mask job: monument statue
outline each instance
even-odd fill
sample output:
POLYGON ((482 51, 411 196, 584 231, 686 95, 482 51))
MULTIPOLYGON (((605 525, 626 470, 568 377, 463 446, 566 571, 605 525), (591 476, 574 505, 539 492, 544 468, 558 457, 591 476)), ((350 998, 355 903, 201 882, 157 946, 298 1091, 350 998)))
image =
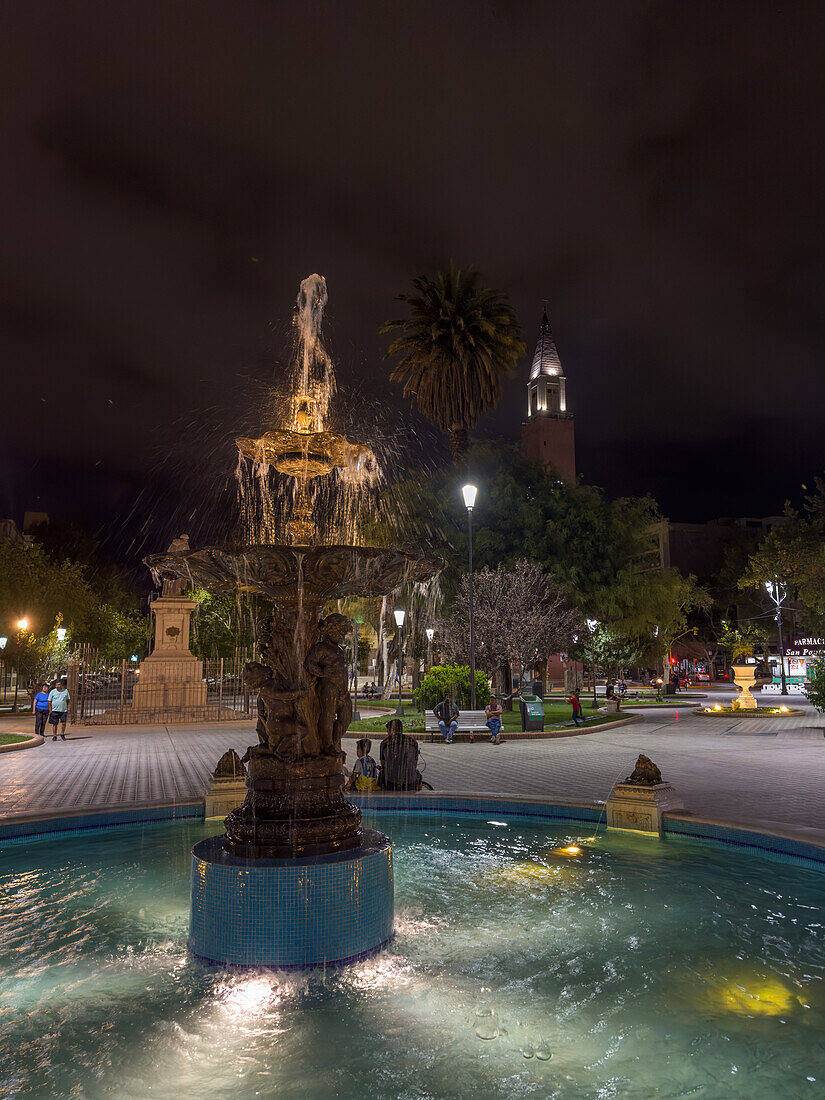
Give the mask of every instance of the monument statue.
POLYGON ((630 776, 626 777, 625 783, 637 785, 655 785, 663 782, 660 770, 647 755, 640 754, 637 759, 635 767, 630 776))
MULTIPOLYGON (((162 579, 162 597, 178 597, 182 596, 187 583, 184 578, 176 578, 165 576, 162 579)), ((187 551, 190 549, 188 534, 183 534, 173 540, 169 547, 167 552, 174 553, 187 551)), ((170 634, 169 629, 165 633, 170 634)))

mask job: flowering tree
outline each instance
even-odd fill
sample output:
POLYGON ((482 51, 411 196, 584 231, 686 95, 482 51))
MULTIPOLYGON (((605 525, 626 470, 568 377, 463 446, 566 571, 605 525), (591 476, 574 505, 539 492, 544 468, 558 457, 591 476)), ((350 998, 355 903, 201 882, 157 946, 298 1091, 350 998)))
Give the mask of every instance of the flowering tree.
MULTIPOLYGON (((551 653, 568 649, 579 623, 579 616, 568 604, 552 577, 535 564, 521 559, 509 570, 501 566, 494 570, 487 567, 474 575, 474 628, 476 664, 487 672, 491 680, 502 691, 502 675, 508 666, 523 675, 524 670, 543 664, 551 653)), ((439 633, 443 649, 458 662, 467 663, 469 656, 469 577, 464 575, 450 616, 442 622, 439 633)))

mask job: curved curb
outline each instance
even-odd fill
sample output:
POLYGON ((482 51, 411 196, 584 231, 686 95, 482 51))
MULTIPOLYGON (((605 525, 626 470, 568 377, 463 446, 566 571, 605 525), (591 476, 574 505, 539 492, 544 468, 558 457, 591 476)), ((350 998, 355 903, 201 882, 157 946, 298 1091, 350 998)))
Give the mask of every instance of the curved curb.
POLYGON ((773 710, 769 712, 767 708, 758 708, 754 710, 733 710, 709 711, 703 708, 692 709, 693 714, 705 718, 723 718, 740 720, 749 718, 766 719, 774 719, 773 720, 804 716, 805 712, 797 708, 789 708, 783 713, 773 710))
MULTIPOLYGON (((544 731, 502 731, 502 744, 533 740, 566 738, 587 735, 631 724, 643 720, 643 716, 638 713, 613 721, 600 723, 589 727, 574 727, 544 731)), ((475 742, 470 742, 468 737, 462 737, 460 731, 454 738, 454 743, 471 744, 469 743, 489 744, 489 738, 485 735, 480 735, 475 742)), ((444 744, 442 739, 430 741, 430 731, 408 734, 419 741, 428 744, 444 744)), ((358 731, 344 735, 354 739, 358 731)), ((376 734, 372 736, 380 738, 380 735, 376 734)), ((366 733, 359 736, 368 736, 366 733)))
POLYGON ((16 751, 34 747, 44 744, 44 737, 37 735, 33 735, 26 740, 16 743, 0 745, 0 753, 16 751))

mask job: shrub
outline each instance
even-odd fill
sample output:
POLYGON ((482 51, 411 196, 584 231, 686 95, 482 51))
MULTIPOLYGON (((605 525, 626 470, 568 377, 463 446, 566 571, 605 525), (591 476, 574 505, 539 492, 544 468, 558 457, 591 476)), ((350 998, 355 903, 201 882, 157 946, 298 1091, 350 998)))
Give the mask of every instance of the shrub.
MULTIPOLYGON (((470 666, 454 664, 434 665, 422 680, 420 686, 412 693, 419 710, 431 710, 450 691, 459 710, 470 708, 470 666)), ((476 705, 480 708, 486 707, 490 697, 490 687, 485 672, 476 670, 476 705)))
POLYGON ((809 683, 804 690, 808 699, 821 714, 825 709, 825 660, 817 659, 810 664, 808 670, 809 683))

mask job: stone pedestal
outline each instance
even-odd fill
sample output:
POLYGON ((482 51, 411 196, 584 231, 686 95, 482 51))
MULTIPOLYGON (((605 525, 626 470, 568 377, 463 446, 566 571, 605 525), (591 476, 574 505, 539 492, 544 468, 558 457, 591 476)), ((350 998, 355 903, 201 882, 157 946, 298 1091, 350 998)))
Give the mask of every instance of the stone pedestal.
POLYGON ((361 812, 344 798, 344 777, 338 755, 284 762, 264 745, 250 749, 246 757, 248 761, 247 796, 242 805, 226 818, 226 849, 234 855, 253 859, 326 854, 358 846, 361 841, 361 812))
POLYGON ((213 778, 205 798, 205 819, 224 818, 243 804, 247 794, 246 781, 242 778, 213 778))
POLYGON ((144 713, 186 712, 184 718, 197 718, 205 710, 207 699, 207 686, 203 679, 203 662, 191 654, 189 647, 191 615, 197 605, 184 597, 166 595, 152 602, 151 609, 155 616, 155 644, 152 654, 140 664, 139 675, 133 691, 132 710, 144 713))
POLYGON ((307 967, 350 962, 380 949, 391 938, 393 929, 393 873, 390 841, 384 834, 365 829, 361 845, 348 851, 305 859, 248 859, 226 852, 222 836, 198 842, 192 850, 191 887, 190 951, 204 962, 227 966, 307 967))
POLYGON ((684 811, 684 803, 669 783, 661 782, 654 784, 638 784, 624 783, 616 784, 606 804, 607 828, 631 830, 662 835, 662 813, 669 811, 684 811))

